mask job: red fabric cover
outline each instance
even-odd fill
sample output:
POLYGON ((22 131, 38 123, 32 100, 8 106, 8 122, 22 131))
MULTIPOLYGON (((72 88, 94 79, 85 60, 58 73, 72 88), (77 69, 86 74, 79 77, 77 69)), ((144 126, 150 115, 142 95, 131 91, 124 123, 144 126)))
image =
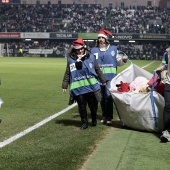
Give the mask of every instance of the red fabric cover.
POLYGON ((130 91, 129 84, 130 83, 125 83, 121 81, 120 84, 119 88, 118 89, 119 92, 129 92, 130 91))
POLYGON ((164 86, 165 86, 162 82, 159 76, 158 75, 154 75, 149 81, 148 84, 150 87, 151 89, 154 82, 154 87, 156 91, 162 95, 164 94, 164 86))

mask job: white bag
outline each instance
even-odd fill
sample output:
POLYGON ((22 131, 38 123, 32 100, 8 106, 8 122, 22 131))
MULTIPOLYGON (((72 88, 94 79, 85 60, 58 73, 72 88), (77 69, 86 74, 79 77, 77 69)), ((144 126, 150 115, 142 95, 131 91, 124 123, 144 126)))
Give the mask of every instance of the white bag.
POLYGON ((163 129, 163 113, 164 105, 165 105, 163 96, 156 92, 152 90, 151 91, 151 92, 146 93, 124 92, 118 92, 117 89, 116 84, 120 84, 120 80, 121 81, 125 83, 131 83, 136 77, 141 76, 145 77, 149 80, 151 79, 153 75, 145 70, 132 63, 131 64, 127 69, 126 69, 117 75, 116 77, 112 79, 111 84, 111 88, 109 89, 114 100, 115 105, 120 119, 123 124, 123 125, 136 130, 154 132, 161 132, 163 129))

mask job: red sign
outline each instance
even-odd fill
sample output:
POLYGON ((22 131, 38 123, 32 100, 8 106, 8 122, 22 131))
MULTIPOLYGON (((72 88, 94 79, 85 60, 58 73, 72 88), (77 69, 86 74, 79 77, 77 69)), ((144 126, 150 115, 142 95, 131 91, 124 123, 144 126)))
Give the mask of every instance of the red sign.
POLYGON ((2 0, 2 3, 9 3, 9 0, 2 0))
POLYGON ((4 32, 1 32, 0 35, 0 39, 12 38, 17 39, 15 38, 20 38, 20 33, 4 32))

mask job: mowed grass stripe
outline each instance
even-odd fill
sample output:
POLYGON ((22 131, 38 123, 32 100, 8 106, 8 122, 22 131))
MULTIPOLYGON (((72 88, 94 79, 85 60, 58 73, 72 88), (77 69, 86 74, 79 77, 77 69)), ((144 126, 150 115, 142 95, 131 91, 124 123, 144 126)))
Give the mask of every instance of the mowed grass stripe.
MULTIPOLYGON (((101 114, 100 106, 98 112, 98 124, 95 128, 90 126, 86 131, 79 131, 80 119, 76 106, 74 108, 52 120, 35 130, 10 144, 5 147, 1 148, 0 157, 1 162, 0 169, 6 169, 11 170, 16 169, 42 169, 40 170, 47 169, 74 170, 81 167, 89 154, 91 154, 96 147, 96 143, 101 140, 102 141, 105 134, 111 127, 104 126, 100 124, 101 114)), ((19 71, 17 73, 17 67, 10 69, 7 64, 0 70, 2 82, 3 83, 0 87, 0 96, 5 102, 0 111, 0 115, 3 119, 3 121, 0 125, 1 130, 0 135, 1 142, 7 138, 32 126, 68 106, 68 92, 66 95, 62 94, 61 85, 66 63, 66 59, 35 58, 36 59, 30 58, 11 58, 12 62, 18 61, 25 62, 37 62, 37 65, 31 66, 32 70, 30 76, 27 75, 29 68, 25 65, 21 71, 26 73, 25 76, 20 76, 19 71), (32 74, 37 71, 40 75, 32 74), (5 74, 5 70, 9 70, 8 74, 5 74), (47 65, 42 64, 45 60, 47 65), (46 75, 47 71, 50 73, 46 75), (48 68, 48 62, 50 66, 48 68), (50 63, 55 63, 54 65, 50 63)), ((147 61, 139 61, 140 66, 144 66, 147 61)), ((124 66, 118 69, 119 71, 127 67, 124 66)), ((2 60, 7 60, 11 62, 10 59, 3 58, 2 60)), ((90 123, 90 114, 88 110, 89 116, 89 125, 90 123)), ((115 114, 114 120, 117 119, 115 114)))
POLYGON ((0 97, 5 101, 0 110, 0 117, 4 120, 1 124, 0 141, 2 141, 18 133, 44 119, 49 116, 58 112, 66 107, 68 102, 68 93, 64 96, 61 89, 61 84, 63 75, 65 70, 66 61, 65 59, 45 58, 14 58, 0 58, 0 64, 2 60, 4 63, 0 70, 0 76, 2 83, 0 87, 0 97), (20 61, 23 65, 17 65, 20 61), (33 65, 27 63, 33 63, 37 63, 33 65), (8 64, 8 62, 12 63, 14 64, 8 64))
POLYGON ((17 134, 9 138, 2 142, 0 142, 0 148, 1 148, 11 143, 20 138, 28 133, 29 133, 34 130, 45 124, 55 118, 71 109, 77 105, 76 103, 59 112, 45 119, 31 127, 30 127, 27 129, 21 132, 20 132, 17 134))

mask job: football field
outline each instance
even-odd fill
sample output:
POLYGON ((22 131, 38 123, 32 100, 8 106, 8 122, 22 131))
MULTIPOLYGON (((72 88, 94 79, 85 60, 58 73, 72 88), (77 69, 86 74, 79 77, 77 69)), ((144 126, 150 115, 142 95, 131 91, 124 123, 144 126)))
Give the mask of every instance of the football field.
MULTIPOLYGON (((146 169, 150 170, 154 169, 168 170, 170 166, 170 161, 166 158, 170 151, 169 143, 163 144, 159 141, 159 134, 145 132, 141 132, 129 129, 124 129, 121 125, 115 110, 113 124, 111 127, 100 124, 101 114, 100 105, 98 111, 98 125, 94 127, 89 126, 88 130, 79 130, 80 120, 76 104, 68 106, 69 93, 63 95, 61 86, 66 64, 66 58, 60 58, 11 57, 2 57, 0 60, 0 77, 1 81, 0 92, 0 97, 5 101, 0 110, 0 117, 2 121, 0 125, 0 169, 9 170, 76 170, 81 169, 90 170, 98 170, 102 169, 111 170, 135 170, 146 169)), ((154 69, 160 65, 162 61, 137 60, 132 61, 132 62, 152 73, 154 69)), ((130 65, 128 63, 124 66, 118 68, 118 72, 120 72, 130 65)), ((90 123, 90 115, 89 120, 90 123)))

